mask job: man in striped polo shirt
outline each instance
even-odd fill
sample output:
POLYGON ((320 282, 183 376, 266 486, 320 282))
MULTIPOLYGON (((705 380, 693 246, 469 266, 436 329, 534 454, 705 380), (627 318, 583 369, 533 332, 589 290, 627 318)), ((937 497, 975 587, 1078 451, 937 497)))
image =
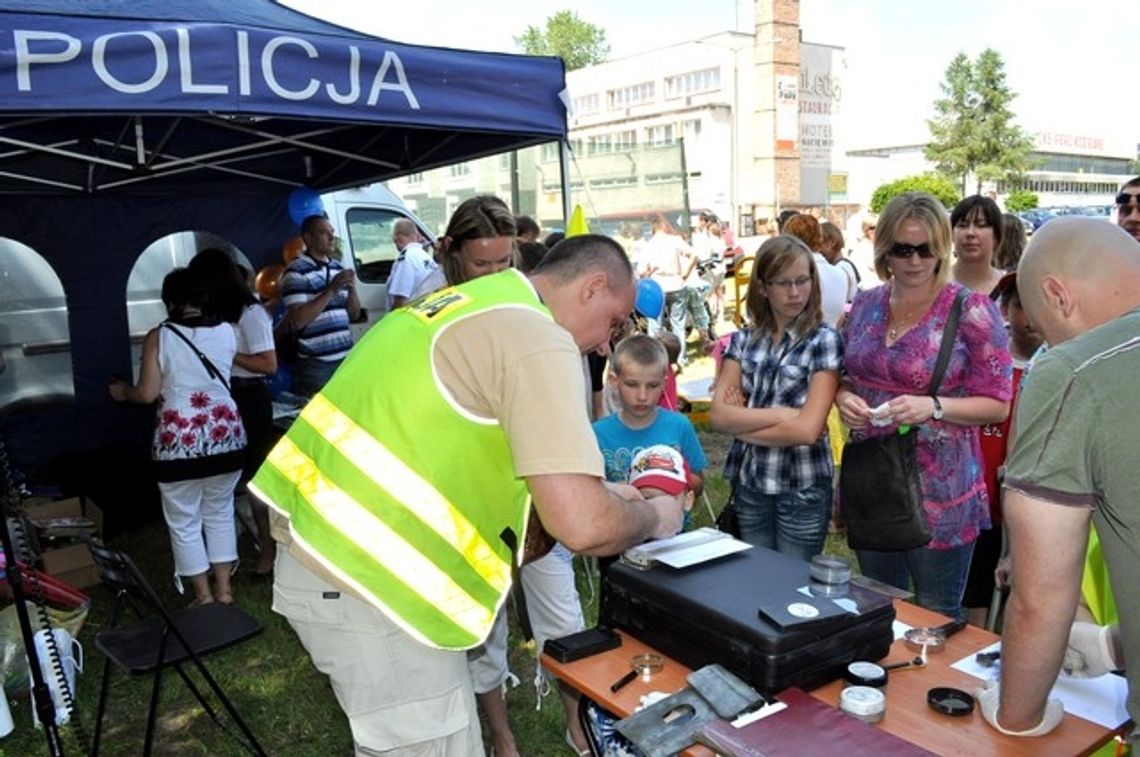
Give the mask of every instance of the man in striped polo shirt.
POLYGON ((346 269, 333 256, 336 236, 332 225, 324 215, 316 215, 305 218, 300 229, 306 250, 289 264, 282 281, 282 295, 292 327, 297 331, 299 360, 295 370, 292 391, 297 395, 312 396, 323 387, 352 347, 353 341, 349 323, 359 318, 361 307, 355 287, 355 271, 346 269))

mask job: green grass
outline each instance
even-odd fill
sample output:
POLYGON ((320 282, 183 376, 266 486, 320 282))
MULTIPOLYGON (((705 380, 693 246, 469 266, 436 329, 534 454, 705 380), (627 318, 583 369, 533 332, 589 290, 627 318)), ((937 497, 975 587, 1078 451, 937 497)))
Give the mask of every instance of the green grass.
MULTIPOLYGON (((321 757, 352 754, 352 743, 348 724, 336 702, 326 677, 316 671, 286 620, 270 611, 271 582, 250 580, 249 573, 239 573, 234 585, 240 605, 261 620, 266 630, 257 638, 208 659, 206 663, 270 755, 321 757)), ((512 619, 509 652, 511 668, 523 683, 506 694, 512 727, 523 756, 571 755, 562 741, 564 714, 556 694, 547 695, 538 711, 533 683, 536 657, 533 644, 524 644, 512 619)), ((246 753, 212 724, 175 674, 168 672, 164 679, 155 755, 238 755, 246 753)), ((142 748, 150 678, 129 678, 113 670, 110 703, 105 720, 101 752, 110 757, 138 755, 142 748)), ((169 542, 164 524, 154 523, 118 538, 113 545, 129 553, 171 606, 180 606, 189 600, 173 591, 169 542)), ((112 597, 105 588, 91 588, 92 609, 79 637, 85 649, 86 672, 78 677, 78 713, 89 741, 92 733, 103 661, 92 638, 108 622, 112 597)), ((33 730, 28 696, 9 701, 17 730, 0 743, 0 757, 19 757, 48 753, 42 731, 33 730)), ((721 435, 702 432, 700 438, 711 461, 705 485, 715 513, 724 507, 730 487, 720 474, 727 440, 721 435)), ((588 625, 597 622, 597 586, 591 589, 579 558, 575 567, 588 625)), ((830 535, 824 552, 852 557, 841 535, 830 535)), ((699 499, 693 513, 694 526, 709 525, 710 516, 699 499)), ((244 537, 239 545, 246 566, 253 564, 253 547, 244 537)), ((82 754, 71 736, 66 734, 67 754, 82 754)))

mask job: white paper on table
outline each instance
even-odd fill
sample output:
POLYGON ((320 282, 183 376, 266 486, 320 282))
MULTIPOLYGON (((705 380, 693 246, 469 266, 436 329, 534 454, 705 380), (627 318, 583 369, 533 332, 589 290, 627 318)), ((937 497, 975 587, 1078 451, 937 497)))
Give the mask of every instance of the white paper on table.
MULTIPOLYGON (((1108 674, 1095 678, 1073 678, 1061 674, 1050 693, 1050 697, 1057 698, 1063 703, 1065 712, 1093 722, 1110 729, 1115 729, 1130 719, 1126 707, 1128 689, 1127 680, 1121 676, 1108 674)), ((1001 670, 1000 658, 989 668, 977 664, 974 653, 950 666, 979 679, 986 680, 999 677, 1001 670)), ((1002 645, 999 641, 977 652, 999 651, 1002 645)))
POLYGON ((892 623, 893 640, 898 640, 903 638, 906 632, 912 628, 911 626, 896 619, 892 623))
POLYGON ((855 601, 848 597, 828 597, 813 592, 810 586, 804 586, 797 589, 798 592, 809 598, 821 599, 828 598, 839 607, 850 614, 859 615, 859 609, 855 601))
POLYGON ((627 550, 623 555, 624 559, 636 565, 648 567, 655 561, 664 563, 675 568, 682 568, 752 548, 752 544, 736 539, 728 534, 713 528, 705 527, 668 538, 647 542, 627 550))

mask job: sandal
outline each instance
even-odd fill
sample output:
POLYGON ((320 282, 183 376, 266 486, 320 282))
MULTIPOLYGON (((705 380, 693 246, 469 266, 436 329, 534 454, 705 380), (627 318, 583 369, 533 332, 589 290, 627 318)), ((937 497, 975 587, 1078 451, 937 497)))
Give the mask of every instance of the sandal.
POLYGON ((564 733, 564 740, 567 746, 580 757, 590 757, 593 753, 589 747, 580 750, 574 742, 568 729, 564 733))
POLYGON ((224 591, 216 593, 214 600, 222 604, 231 605, 235 605, 235 599, 232 591, 224 591))

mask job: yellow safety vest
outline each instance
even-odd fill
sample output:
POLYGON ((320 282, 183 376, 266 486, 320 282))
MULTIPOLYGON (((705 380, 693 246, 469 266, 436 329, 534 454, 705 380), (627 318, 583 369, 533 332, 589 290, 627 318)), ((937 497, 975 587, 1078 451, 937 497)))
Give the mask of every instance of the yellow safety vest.
POLYGON ((476 417, 444 394, 432 360, 435 341, 447 328, 471 316, 502 308, 520 308, 551 316, 527 280, 518 271, 510 270, 428 295, 387 315, 364 336, 326 386, 312 399, 249 484, 256 494, 290 519, 293 542, 421 642, 440 649, 461 650, 479 645, 486 637, 510 587, 514 546, 519 557, 530 506, 526 483, 516 476, 505 433, 495 419, 476 417))

